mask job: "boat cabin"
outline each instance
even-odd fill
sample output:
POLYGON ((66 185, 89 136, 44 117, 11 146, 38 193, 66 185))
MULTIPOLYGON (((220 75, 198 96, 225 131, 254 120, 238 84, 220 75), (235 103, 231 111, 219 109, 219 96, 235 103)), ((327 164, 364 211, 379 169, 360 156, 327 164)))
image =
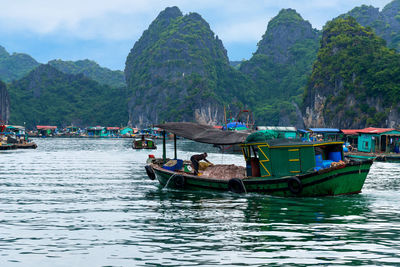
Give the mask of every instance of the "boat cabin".
POLYGON ((282 139, 274 139, 266 140, 252 134, 247 138, 245 143, 241 145, 243 154, 246 162, 246 172, 248 177, 277 177, 290 176, 307 173, 318 170, 330 167, 333 162, 340 162, 343 158, 343 142, 301 142, 300 140, 282 139))
POLYGON ((144 135, 137 135, 133 141, 132 146, 133 149, 156 149, 157 147, 153 139, 148 137, 144 135))

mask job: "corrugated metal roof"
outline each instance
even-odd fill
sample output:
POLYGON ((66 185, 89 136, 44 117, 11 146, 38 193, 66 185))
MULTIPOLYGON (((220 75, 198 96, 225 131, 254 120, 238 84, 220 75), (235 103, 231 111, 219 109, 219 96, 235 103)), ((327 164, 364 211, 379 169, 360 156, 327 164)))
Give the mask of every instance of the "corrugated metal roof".
POLYGON ((339 133, 340 131, 339 129, 331 128, 308 128, 307 130, 317 133, 339 133))
POLYGON ((347 135, 358 135, 358 134, 360 130, 361 129, 341 129, 342 132, 347 135))
POLYGON ((290 127, 278 126, 257 126, 257 129, 260 130, 266 130, 283 131, 291 132, 295 132, 298 130, 294 127, 290 127))
POLYGON ((57 126, 49 126, 37 125, 36 128, 40 130, 43 129, 57 129, 57 126))
POLYGON ((373 134, 380 134, 386 132, 393 131, 396 129, 390 128, 380 128, 368 127, 370 128, 365 128, 361 130, 357 131, 360 133, 373 134))

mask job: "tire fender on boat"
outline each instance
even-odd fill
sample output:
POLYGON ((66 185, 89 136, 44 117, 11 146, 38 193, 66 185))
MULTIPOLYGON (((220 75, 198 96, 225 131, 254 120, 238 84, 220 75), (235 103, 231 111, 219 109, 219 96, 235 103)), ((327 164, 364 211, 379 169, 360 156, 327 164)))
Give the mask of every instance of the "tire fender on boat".
POLYGON ((298 194, 302 192, 303 187, 302 183, 300 179, 296 177, 293 177, 288 179, 288 187, 290 192, 294 194, 298 194))
POLYGON ((146 172, 148 176, 151 180, 155 180, 156 176, 155 178, 155 175, 154 171, 151 166, 147 165, 145 167, 146 172))
POLYGON ((186 182, 186 180, 184 176, 180 175, 175 175, 173 178, 173 183, 176 188, 183 188, 185 186, 186 182))
POLYGON ((228 190, 235 193, 241 194, 246 192, 246 190, 242 180, 238 178, 233 178, 228 181, 228 190))

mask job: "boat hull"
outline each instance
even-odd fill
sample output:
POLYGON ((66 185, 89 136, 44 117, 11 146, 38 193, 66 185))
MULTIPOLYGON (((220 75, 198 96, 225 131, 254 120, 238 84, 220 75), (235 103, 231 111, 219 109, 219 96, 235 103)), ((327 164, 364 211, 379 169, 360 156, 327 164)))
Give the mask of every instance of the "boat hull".
POLYGON ((382 162, 399 163, 400 161, 400 155, 398 154, 380 153, 376 154, 372 153, 362 153, 358 152, 360 153, 347 153, 344 155, 348 158, 358 160, 369 159, 373 159, 373 160, 378 162, 382 162))
MULTIPOLYGON (((296 196, 301 197, 324 196, 330 196, 360 193, 372 164, 372 160, 366 160, 364 161, 352 162, 340 167, 334 167, 302 175, 288 177, 274 178, 266 178, 258 177, 256 178, 234 179, 242 181, 244 192, 254 192, 277 196, 287 197, 296 196)), ((191 190, 205 190, 232 191, 232 183, 228 180, 213 178, 204 178, 197 176, 184 174, 163 169, 162 167, 152 164, 155 176, 162 186, 175 187, 191 190), (176 179, 177 175, 179 179, 176 179)))

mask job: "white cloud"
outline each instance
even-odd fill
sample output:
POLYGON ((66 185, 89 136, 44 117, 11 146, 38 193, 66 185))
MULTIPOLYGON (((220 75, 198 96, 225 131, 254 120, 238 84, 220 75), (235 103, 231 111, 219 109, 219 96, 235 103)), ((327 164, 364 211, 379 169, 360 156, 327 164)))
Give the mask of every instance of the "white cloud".
POLYGON ((233 24, 221 24, 216 26, 214 30, 215 33, 218 34, 220 39, 227 43, 232 42, 241 42, 256 41, 260 40, 262 35, 265 33, 267 26, 268 20, 265 18, 259 18, 257 19, 253 19, 250 21, 237 21, 233 24))
MULTIPOLYGON (((211 28, 220 38, 226 46, 236 46, 243 44, 256 43, 260 40, 266 29, 269 20, 283 8, 294 8, 315 27, 320 29, 329 20, 362 4, 371 5, 382 8, 392 0, 254 0, 250 1, 238 0, 2 0, 0 11, 0 34, 5 44, 7 36, 25 35, 38 42, 35 46, 40 46, 40 40, 48 40, 55 36, 56 42, 61 45, 64 38, 76 42, 99 44, 110 43, 134 43, 159 13, 168 6, 178 6, 183 13, 197 12, 210 24, 211 28)), ((107 54, 113 54, 112 47, 109 51, 103 51, 107 54)), ((71 57, 75 53, 79 51, 70 51, 71 57)))
POLYGON ((60 31, 79 38, 99 38, 118 39, 131 38, 141 33, 162 9, 168 6, 177 5, 185 12, 198 12, 212 22, 211 26, 229 41, 237 41, 241 38, 255 39, 255 35, 265 31, 266 22, 282 8, 292 7, 296 9, 313 23, 320 28, 325 21, 332 18, 332 14, 337 15, 342 11, 346 11, 353 7, 364 3, 382 7, 390 0, 328 0, 286 0, 282 1, 260 0, 256 1, 230 0, 109 0, 70 0, 66 1, 44 0, 6 0, 0 11, 0 25, 10 30, 27 30, 33 33, 42 34, 49 34, 60 31))

